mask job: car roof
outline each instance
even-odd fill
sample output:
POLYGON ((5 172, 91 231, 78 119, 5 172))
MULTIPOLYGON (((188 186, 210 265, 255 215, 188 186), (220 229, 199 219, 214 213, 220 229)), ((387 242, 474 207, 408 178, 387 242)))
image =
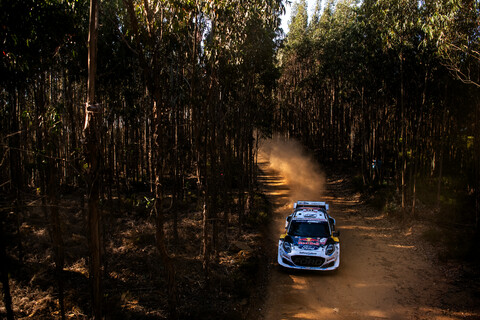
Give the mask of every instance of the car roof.
POLYGON ((300 208, 294 212, 293 217, 292 215, 292 220, 299 221, 323 222, 327 222, 328 217, 324 209, 320 208, 300 208))

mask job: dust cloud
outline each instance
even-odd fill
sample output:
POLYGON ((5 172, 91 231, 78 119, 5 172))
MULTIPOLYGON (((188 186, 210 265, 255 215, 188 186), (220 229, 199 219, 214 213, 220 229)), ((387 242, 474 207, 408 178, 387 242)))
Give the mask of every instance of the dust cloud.
POLYGON ((302 145, 297 141, 291 139, 287 140, 278 137, 262 141, 259 150, 259 156, 270 163, 270 168, 280 173, 285 179, 290 188, 290 194, 291 202, 300 200, 321 201, 324 194, 325 182, 325 177, 320 168, 312 156, 310 156, 302 145))

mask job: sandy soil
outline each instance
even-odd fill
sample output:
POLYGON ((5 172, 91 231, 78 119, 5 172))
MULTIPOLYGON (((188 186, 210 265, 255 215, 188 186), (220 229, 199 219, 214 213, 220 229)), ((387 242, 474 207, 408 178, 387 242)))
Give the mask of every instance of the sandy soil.
POLYGON ((266 301, 261 318, 269 320, 294 319, 480 319, 480 298, 465 288, 469 286, 468 281, 458 282, 455 275, 451 275, 425 248, 421 239, 421 226, 401 228, 360 203, 359 196, 352 192, 348 182, 341 176, 328 175, 323 189, 318 189, 318 199, 291 199, 302 194, 302 185, 289 182, 282 169, 274 170, 264 156, 259 158, 259 164, 262 174, 261 179, 271 200, 276 208, 270 234, 271 252, 271 272, 266 301), (337 230, 341 230, 341 262, 339 270, 332 272, 304 272, 283 270, 275 263, 278 238, 284 228, 285 218, 290 212, 294 200, 326 200, 330 205, 330 214, 337 219, 337 230))

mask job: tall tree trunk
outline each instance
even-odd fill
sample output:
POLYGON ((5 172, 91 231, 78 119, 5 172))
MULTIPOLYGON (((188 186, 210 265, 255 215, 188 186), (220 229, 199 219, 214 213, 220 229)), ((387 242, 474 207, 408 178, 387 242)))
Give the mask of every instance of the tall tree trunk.
POLYGON ((418 148, 416 148, 417 150, 412 151, 415 152, 414 159, 413 179, 412 201, 412 208, 411 213, 412 217, 416 217, 416 185, 417 179, 418 163, 419 159, 418 158, 419 155, 417 154, 418 150, 418 148))
POLYGON ((401 111, 400 118, 401 124, 402 154, 401 161, 402 159, 401 170, 401 204, 402 210, 405 210, 406 198, 406 183, 405 178, 407 166, 406 147, 406 121, 405 117, 404 94, 404 74, 403 67, 404 61, 403 52, 400 52, 400 78, 401 76, 400 83, 400 103, 401 111))
POLYGON ((10 177, 10 185, 13 192, 17 195, 17 200, 20 193, 19 191, 22 187, 22 176, 20 150, 20 136, 21 132, 19 127, 18 112, 17 108, 18 106, 17 89, 13 88, 10 92, 11 99, 10 102, 10 112, 9 116, 11 123, 9 138, 8 140, 9 144, 10 177))
MULTIPOLYGON (((436 203, 437 209, 440 209, 441 188, 442 184, 443 174, 443 169, 444 155, 445 143, 443 139, 443 134, 439 134, 439 139, 438 139, 440 151, 438 152, 439 156, 439 169, 437 181, 437 190, 436 203)), ((447 122, 446 117, 447 111, 448 110, 444 109, 442 123, 440 127, 440 132, 444 133, 442 132, 447 129, 446 128, 447 122)))
POLYGON ((57 172, 57 166, 55 158, 57 157, 57 142, 51 128, 46 120, 48 117, 46 106, 51 98, 46 97, 45 78, 43 73, 39 82, 35 100, 37 112, 37 119, 43 119, 43 122, 37 124, 36 136, 37 140, 37 149, 45 153, 37 158, 37 162, 40 178, 40 185, 42 200, 42 207, 45 217, 49 223, 49 233, 51 240, 54 254, 55 270, 55 276, 57 279, 59 298, 60 314, 62 319, 65 319, 63 283, 62 277, 64 262, 64 247, 61 232, 61 225, 56 194, 58 181, 57 172))
POLYGON ((87 88, 88 96, 85 113, 85 125, 84 129, 85 141, 85 145, 84 150, 86 162, 88 165, 88 171, 86 175, 87 183, 88 217, 88 224, 90 255, 90 277, 92 288, 92 311, 95 319, 101 319, 103 314, 102 310, 103 302, 101 271, 101 247, 100 224, 99 196, 100 164, 102 160, 100 141, 98 131, 102 111, 95 99, 95 84, 97 60, 98 10, 98 0, 90 0, 90 15, 88 45, 88 81, 87 88))
POLYGON ((209 235, 210 233, 209 227, 208 204, 207 205, 208 199, 206 194, 204 197, 204 202, 202 214, 202 254, 203 258, 202 261, 202 265, 204 273, 205 287, 207 289, 209 288, 210 280, 210 251, 211 243, 209 235))
POLYGON ((22 192, 23 186, 23 172, 20 151, 21 131, 19 125, 19 121, 18 117, 19 113, 19 105, 18 88, 14 87, 9 91, 10 95, 10 113, 9 117, 11 122, 10 132, 8 141, 10 176, 10 191, 13 197, 13 205, 16 224, 16 232, 17 236, 16 239, 18 247, 19 260, 23 263, 24 257, 24 251, 22 241, 20 234, 20 224, 21 226, 20 217, 23 206, 22 192))
POLYGON ((477 101, 475 111, 475 121, 474 128, 475 132, 474 145, 474 165, 475 183, 474 187, 475 201, 476 232, 477 246, 480 241, 480 105, 478 99, 477 101))
POLYGON ((54 250, 55 260, 55 276, 57 277, 57 281, 59 293, 59 301, 61 316, 62 320, 65 319, 64 296, 63 276, 64 260, 64 244, 61 231, 61 224, 56 193, 57 177, 57 169, 53 156, 54 152, 52 152, 48 161, 48 177, 47 192, 50 208, 50 215, 51 237, 54 250))
POLYGON ((78 177, 81 170, 77 147, 77 126, 76 111, 74 107, 74 100, 73 93, 72 82, 69 77, 68 70, 66 70, 64 76, 64 99, 67 111, 68 118, 70 127, 69 134, 69 147, 68 145, 70 151, 68 157, 73 160, 73 175, 68 175, 68 177, 72 176, 72 184, 77 187, 78 183, 78 177))
MULTIPOLYGON (((13 309, 12 298, 10 290, 9 279, 9 265, 6 250, 6 241, 5 237, 6 237, 3 226, 3 221, 0 221, 0 260, 2 261, 0 264, 0 273, 1 281, 3 289, 3 301, 5 306, 6 312, 6 320, 14 320, 14 314, 13 309)), ((8 215, 6 211, 0 212, 2 220, 4 215, 8 215)))
POLYGON ((370 165, 366 158, 367 138, 367 113, 365 109, 364 98, 364 88, 362 85, 361 104, 362 115, 361 128, 361 168, 363 185, 365 186, 369 180, 367 176, 369 173, 369 169, 370 165))
MULTIPOLYGON (((156 47, 151 57, 145 53, 138 37, 136 37, 137 43, 138 57, 143 70, 143 74, 146 81, 147 93, 151 95, 153 103, 152 116, 153 132, 153 136, 151 140, 151 171, 155 184, 154 188, 156 216, 156 246, 166 271, 167 283, 169 315, 170 319, 178 319, 177 300, 176 275, 174 264, 168 252, 165 242, 163 208, 162 209, 163 197, 163 187, 162 182, 166 147, 163 142, 166 132, 164 123, 167 119, 161 118, 167 115, 162 104, 163 100, 162 95, 162 85, 160 55, 158 49, 162 44, 162 30, 160 25, 159 36, 158 39, 154 29, 155 24, 153 10, 148 4, 148 0, 144 2, 146 24, 148 25, 148 40, 152 48, 156 47)), ((138 36, 139 32, 138 22, 134 4, 132 0, 124 0, 127 10, 133 33, 138 36)))
POLYGON ((168 297, 169 319, 178 319, 177 302, 177 297, 176 274, 174 264, 166 248, 165 242, 163 202, 163 187, 162 183, 163 171, 163 164, 162 163, 164 151, 164 146, 162 142, 164 132, 160 117, 161 113, 157 101, 161 101, 157 92, 153 107, 154 123, 154 131, 153 138, 154 144, 153 148, 155 165, 154 169, 155 179, 155 199, 156 221, 156 246, 160 256, 160 258, 166 271, 168 297))

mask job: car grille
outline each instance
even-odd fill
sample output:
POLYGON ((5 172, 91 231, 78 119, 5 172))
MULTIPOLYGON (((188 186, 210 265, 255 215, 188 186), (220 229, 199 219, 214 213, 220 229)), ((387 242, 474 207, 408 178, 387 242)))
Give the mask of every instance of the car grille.
POLYGON ((297 266, 312 267, 318 267, 322 265, 324 263, 325 259, 321 257, 305 256, 298 255, 296 256, 292 256, 292 260, 297 266))
POLYGON ((282 258, 282 262, 288 265, 293 267, 294 266, 295 266, 293 263, 284 258, 282 258))

